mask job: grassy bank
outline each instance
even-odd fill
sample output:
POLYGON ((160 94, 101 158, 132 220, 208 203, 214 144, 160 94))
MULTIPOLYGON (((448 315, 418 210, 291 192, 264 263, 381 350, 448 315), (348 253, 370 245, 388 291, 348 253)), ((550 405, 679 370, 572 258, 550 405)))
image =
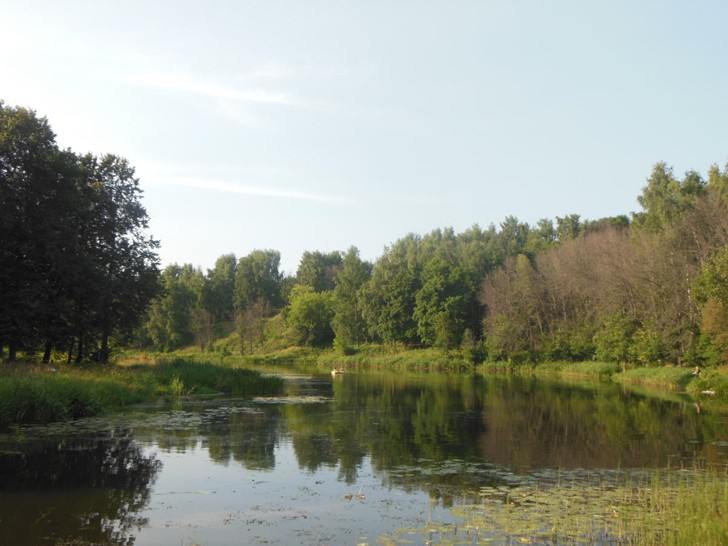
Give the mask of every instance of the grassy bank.
POLYGON ((319 352, 316 361, 323 367, 376 368, 399 370, 448 371, 475 371, 481 373, 509 373, 584 378, 648 385, 662 388, 684 390, 693 393, 707 392, 728 395, 728 369, 721 368, 704 369, 699 377, 693 375, 693 368, 676 366, 634 367, 624 370, 618 363, 593 361, 573 362, 557 362, 521 363, 510 361, 490 361, 475 365, 456 353, 447 355, 435 349, 407 349, 370 345, 358 348, 349 355, 338 354, 332 349, 319 352))
POLYGON ((468 369, 472 369, 472 365, 457 355, 447 355, 436 349, 400 349, 387 346, 375 345, 366 345, 351 351, 354 354, 342 355, 333 350, 323 353, 317 358, 317 362, 323 366, 333 368, 345 367, 354 368, 360 367, 418 371, 460 371, 468 369))
POLYGON ((24 366, 3 369, 0 373, 0 426, 19 423, 45 423, 94 415, 136 403, 155 400, 160 397, 176 397, 193 394, 226 393, 234 395, 269 394, 281 392, 283 383, 281 378, 265 377, 254 371, 187 359, 175 358, 153 364, 145 364, 80 368, 62 368, 55 372, 46 367, 24 366))
MULTIPOLYGON (((441 371, 526 374, 610 380, 624 383, 639 384, 667 389, 684 390, 693 393, 711 392, 717 394, 728 395, 728 368, 707 368, 698 378, 692 375, 694 368, 667 365, 663 366, 640 366, 630 365, 626 372, 618 363, 589 361, 577 362, 534 362, 516 360, 490 361, 474 364, 457 351, 448 353, 432 348, 408 348, 401 344, 393 345, 366 344, 355 347, 347 347, 345 351, 331 347, 303 347, 295 346, 268 350, 261 345, 255 354, 238 355, 223 351, 201 353, 198 348, 190 347, 177 352, 187 358, 201 358, 236 366, 290 364, 305 363, 318 366, 323 369, 340 368, 362 368, 419 371, 441 371)), ((131 353, 131 361, 157 361, 167 359, 169 355, 146 353, 131 353)))

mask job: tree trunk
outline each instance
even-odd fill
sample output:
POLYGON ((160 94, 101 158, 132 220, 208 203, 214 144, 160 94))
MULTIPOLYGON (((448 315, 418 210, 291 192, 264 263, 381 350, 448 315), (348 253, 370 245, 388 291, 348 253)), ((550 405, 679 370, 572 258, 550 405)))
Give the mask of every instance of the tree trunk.
POLYGON ((17 360, 17 345, 14 341, 10 341, 8 349, 8 361, 13 362, 17 360))
POLYGON ((110 353, 109 344, 109 330, 108 326, 105 326, 102 336, 102 345, 100 353, 100 363, 106 364, 108 361, 110 353))
POLYGON ((47 342, 45 346, 45 349, 43 357, 42 363, 46 365, 49 363, 51 355, 52 348, 52 344, 51 342, 47 342))
POLYGON ((78 350, 77 355, 75 361, 76 364, 80 364, 82 362, 84 355, 84 335, 83 333, 79 335, 78 342, 78 350))
POLYGON ((68 351, 67 364, 69 365, 72 363, 74 347, 75 347, 75 337, 71 337, 70 345, 68 351))

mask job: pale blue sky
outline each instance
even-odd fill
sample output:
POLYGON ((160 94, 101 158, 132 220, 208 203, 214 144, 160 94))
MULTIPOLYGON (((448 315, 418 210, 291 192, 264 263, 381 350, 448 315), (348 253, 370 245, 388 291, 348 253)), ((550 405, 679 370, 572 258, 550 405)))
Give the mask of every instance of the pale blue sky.
POLYGON ((477 223, 484 227, 513 215, 526 222, 574 213, 590 219, 638 211, 636 199, 655 162, 666 161, 678 174, 728 162, 728 3, 720 1, 426 1, 68 1, 1 1, 0 98, 10 105, 28 106, 50 119, 60 145, 79 152, 116 153, 137 167, 154 236, 161 239, 163 263, 188 262, 208 269, 221 254, 233 252, 240 257, 259 247, 280 250, 284 270, 293 274, 304 250, 343 250, 356 244, 364 258, 375 259, 387 245, 409 232, 423 233, 451 225, 458 233, 477 223))

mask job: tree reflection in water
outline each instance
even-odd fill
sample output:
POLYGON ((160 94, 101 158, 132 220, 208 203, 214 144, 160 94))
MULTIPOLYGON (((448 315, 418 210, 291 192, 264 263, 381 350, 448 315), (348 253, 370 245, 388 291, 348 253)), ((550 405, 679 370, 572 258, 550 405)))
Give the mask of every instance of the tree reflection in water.
POLYGON ((44 441, 23 446, 23 453, 0 452, 0 536, 3 544, 24 545, 64 544, 129 546, 136 542, 132 530, 145 524, 144 520, 134 516, 149 503, 151 487, 161 466, 155 455, 145 455, 125 431, 115 431, 93 439, 76 438, 44 441))

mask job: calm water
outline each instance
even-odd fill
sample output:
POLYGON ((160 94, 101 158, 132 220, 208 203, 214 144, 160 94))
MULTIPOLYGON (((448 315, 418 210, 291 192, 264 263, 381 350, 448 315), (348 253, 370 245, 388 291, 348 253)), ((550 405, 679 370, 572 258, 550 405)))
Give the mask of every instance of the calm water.
MULTIPOLYGON (((597 475, 600 480, 645 469, 725 463, 728 450, 728 419, 719 402, 700 404, 684 395, 631 390, 616 385, 546 381, 520 377, 354 372, 339 376, 287 372, 288 391, 285 397, 247 400, 198 400, 165 407, 141 408, 113 418, 82 420, 69 425, 25 428, 0 439, 0 544, 219 545, 258 544, 391 544, 400 536, 419 544, 438 543, 438 536, 409 533, 430 523, 459 524, 456 506, 477 501, 484 490, 499 491, 536 479, 545 481, 597 475)), ((461 543, 476 544, 481 539, 463 535, 461 543)))

